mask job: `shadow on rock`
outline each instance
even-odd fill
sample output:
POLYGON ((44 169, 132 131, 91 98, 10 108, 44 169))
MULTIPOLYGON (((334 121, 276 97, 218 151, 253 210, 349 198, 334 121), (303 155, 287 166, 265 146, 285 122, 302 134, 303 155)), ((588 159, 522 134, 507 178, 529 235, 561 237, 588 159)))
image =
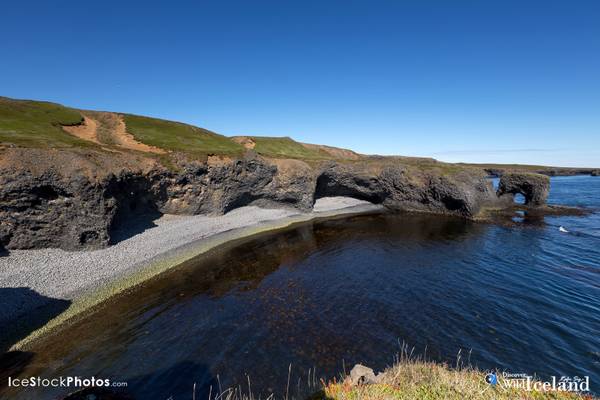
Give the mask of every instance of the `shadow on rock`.
POLYGON ((56 299, 44 296, 29 288, 23 287, 17 288, 0 288, 0 325, 2 329, 0 333, 0 354, 6 352, 11 346, 27 336, 35 330, 43 326, 49 321, 54 318, 68 308, 71 303, 70 301, 61 299, 56 299))
POLYGON ((119 218, 109 231, 110 241, 109 245, 113 245, 128 239, 149 229, 157 226, 154 221, 163 215, 157 211, 146 212, 146 213, 128 217, 129 218, 119 218))
POLYGON ((45 324, 68 308, 71 302, 67 300, 57 299, 44 296, 28 288, 22 287, 18 288, 0 288, 0 336, 0 395, 7 389, 8 377, 16 377, 24 371, 33 359, 35 353, 19 351, 7 351, 11 346, 45 324))

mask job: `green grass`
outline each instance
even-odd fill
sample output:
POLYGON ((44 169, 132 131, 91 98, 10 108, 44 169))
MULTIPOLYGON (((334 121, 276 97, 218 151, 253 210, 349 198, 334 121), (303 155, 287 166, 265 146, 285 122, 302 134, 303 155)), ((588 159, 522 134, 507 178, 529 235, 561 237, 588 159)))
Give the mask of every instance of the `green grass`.
POLYGON ((75 125, 82 122, 82 116, 78 111, 58 104, 47 102, 23 100, 16 100, 0 97, 0 143, 16 145, 22 147, 46 148, 51 147, 69 147, 92 146, 88 142, 79 139, 63 131, 62 125, 75 125))
POLYGON ((289 158, 315 160, 330 159, 332 158, 327 152, 308 148, 288 137, 270 137, 248 136, 256 143, 254 150, 258 153, 265 156, 277 158, 289 158))
POLYGON ((417 360, 403 360, 387 370, 385 376, 380 383, 368 385, 353 386, 346 382, 331 382, 324 385, 323 390, 312 396, 311 400, 412 400, 416 399, 439 400, 461 400, 465 399, 480 400, 496 399, 501 400, 512 400, 517 399, 530 400, 537 399, 541 400, 552 399, 561 400, 592 399, 591 395, 587 397, 571 392, 533 390, 529 391, 524 388, 516 388, 504 386, 502 379, 497 386, 491 386, 485 382, 485 372, 470 368, 454 369, 442 364, 417 360))
POLYGON ((502 170, 510 172, 510 171, 523 172, 531 172, 535 173, 544 172, 550 172, 552 171, 560 173, 576 172, 577 171, 581 172, 590 171, 594 169, 589 167, 588 168, 582 167, 567 167, 547 166, 537 165, 515 164, 489 164, 485 163, 481 164, 457 163, 457 165, 466 166, 471 166, 480 168, 502 170))
POLYGON ((145 144, 161 148, 165 150, 181 152, 194 155, 214 154, 227 155, 237 155, 243 153, 243 147, 228 138, 207 130, 186 124, 153 118, 131 115, 124 115, 127 132, 131 133, 137 140, 145 144))
MULTIPOLYGON (((76 125, 84 121, 81 113, 77 110, 53 103, 40 101, 18 100, 0 97, 0 143, 16 145, 22 147, 46 148, 83 147, 97 147, 96 144, 80 139, 64 131, 61 126, 76 125)), ((146 117, 131 115, 124 115, 127 130, 140 142, 169 151, 175 151, 193 155, 219 154, 224 155, 240 155, 244 150, 242 146, 225 137, 204 129, 181 123, 146 117)), ((113 144, 109 130, 114 129, 110 121, 102 119, 103 113, 90 111, 89 114, 98 121, 98 135, 102 143, 109 145, 113 144)))
POLYGON ((536 165, 514 164, 500 164, 478 163, 480 164, 474 163, 456 163, 459 165, 475 166, 480 168, 501 169, 524 169, 535 170, 551 168, 561 168, 559 167, 546 166, 536 165))

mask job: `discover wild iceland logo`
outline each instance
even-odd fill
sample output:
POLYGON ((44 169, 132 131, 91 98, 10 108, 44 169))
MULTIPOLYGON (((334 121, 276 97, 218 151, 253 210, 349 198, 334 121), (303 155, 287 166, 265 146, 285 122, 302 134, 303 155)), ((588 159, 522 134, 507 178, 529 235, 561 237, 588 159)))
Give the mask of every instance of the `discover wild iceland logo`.
POLYGON ((492 372, 485 375, 485 380, 491 387, 505 389, 517 388, 529 391, 553 391, 576 392, 589 392, 589 376, 558 376, 552 376, 549 381, 536 380, 533 376, 523 373, 514 373, 504 372, 500 374, 492 372))

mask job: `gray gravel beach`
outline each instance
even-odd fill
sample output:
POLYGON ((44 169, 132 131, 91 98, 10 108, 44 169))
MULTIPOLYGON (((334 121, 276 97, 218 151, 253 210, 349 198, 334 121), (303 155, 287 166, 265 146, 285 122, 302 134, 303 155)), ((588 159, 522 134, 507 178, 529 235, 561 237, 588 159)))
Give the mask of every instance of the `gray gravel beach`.
POLYGON ((187 216, 165 215, 154 221, 155 226, 104 249, 89 251, 70 252, 58 249, 22 250, 12 250, 6 257, 0 257, 0 293, 4 293, 0 298, 0 322, 7 323, 41 306, 47 298, 53 299, 72 300, 120 277, 126 276, 158 259, 163 255, 191 243, 196 243, 225 232, 232 232, 239 229, 293 217, 302 217, 307 220, 321 216, 376 210, 381 207, 367 202, 345 197, 319 198, 312 213, 302 214, 294 210, 278 209, 267 209, 251 206, 238 208, 222 216, 187 216), (9 288, 19 288, 28 290, 10 291, 9 288))

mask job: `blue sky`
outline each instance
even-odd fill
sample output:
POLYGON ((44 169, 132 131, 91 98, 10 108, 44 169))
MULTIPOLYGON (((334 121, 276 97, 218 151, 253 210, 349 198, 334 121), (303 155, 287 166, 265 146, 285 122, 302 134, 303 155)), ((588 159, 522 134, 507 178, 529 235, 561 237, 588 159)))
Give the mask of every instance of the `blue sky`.
POLYGON ((105 2, 27 1, 4 3, 0 15, 0 95, 53 101, 77 107, 135 113, 188 122, 227 135, 290 136, 301 141, 346 147, 365 153, 429 156, 448 161, 520 163, 600 167, 600 1, 458 1, 351 1, 283 1, 105 2))

